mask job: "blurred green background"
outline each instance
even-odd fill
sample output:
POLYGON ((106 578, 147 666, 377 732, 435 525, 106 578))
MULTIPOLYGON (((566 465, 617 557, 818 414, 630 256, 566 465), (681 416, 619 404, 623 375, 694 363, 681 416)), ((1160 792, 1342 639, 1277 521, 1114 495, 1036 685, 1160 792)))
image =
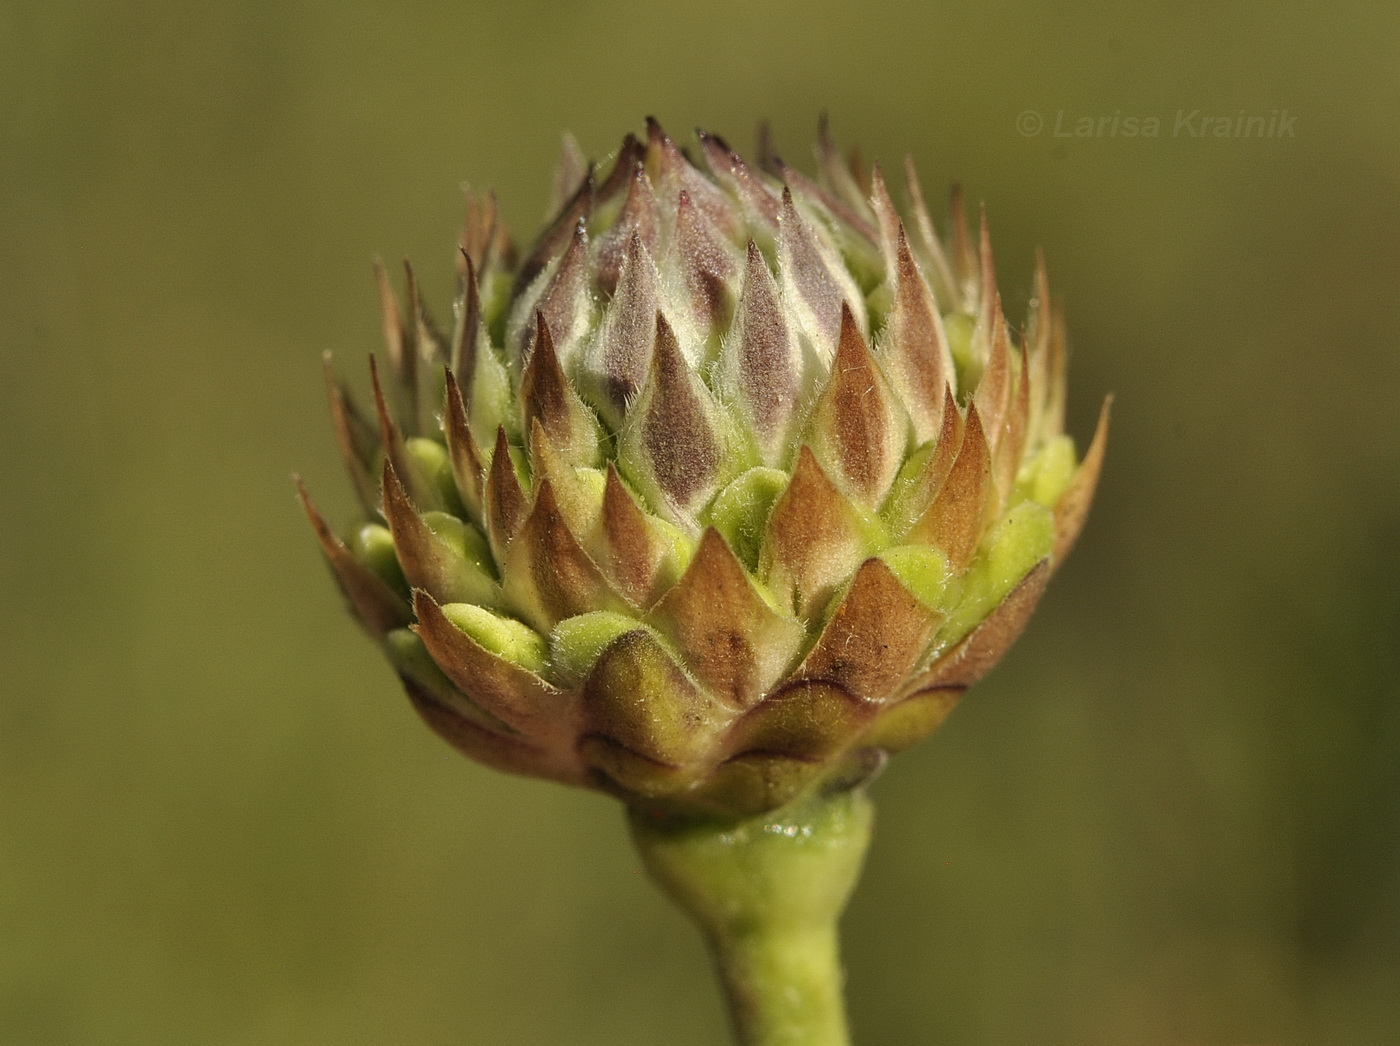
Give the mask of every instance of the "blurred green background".
POLYGON ((1259 1046, 1392 1044, 1400 1032, 1400 300, 1400 15, 1387 4, 896 2, 367 3, 325 0, 192 4, 12 0, 0 7, 0 1036, 4 1044, 718 1044, 727 1032, 698 938, 645 881, 610 800, 489 772, 459 759, 417 722, 386 666, 345 615, 292 495, 295 468, 338 522, 351 513, 325 410, 319 354, 332 349, 358 382, 379 330, 368 260, 409 255, 445 315, 463 180, 498 188, 510 223, 526 239, 539 220, 561 131, 598 156, 653 112, 678 135, 699 123, 749 147, 756 119, 770 117, 784 155, 801 159, 824 107, 839 138, 892 165, 911 149, 929 191, 955 177, 988 206, 1011 314, 1022 315, 1034 246, 1043 245, 1072 330, 1071 427, 1085 440, 1103 393, 1119 397, 1105 478, 1087 533, 1021 644, 932 741, 896 761, 875 787, 881 818, 866 880, 844 921, 854 1030, 861 1046, 1259 1046), (1176 112, 1296 116, 1292 136, 1250 141, 1174 135, 1176 112), (1159 139, 1056 137, 1057 118, 1160 116, 1159 139))

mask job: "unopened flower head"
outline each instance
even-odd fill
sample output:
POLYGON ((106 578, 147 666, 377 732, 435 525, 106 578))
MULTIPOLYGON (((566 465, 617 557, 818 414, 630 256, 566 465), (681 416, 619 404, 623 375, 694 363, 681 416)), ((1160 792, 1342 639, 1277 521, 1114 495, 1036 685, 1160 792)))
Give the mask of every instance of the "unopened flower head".
POLYGON ((651 121, 644 140, 629 135, 609 163, 589 165, 570 141, 555 180, 555 215, 529 250, 517 256, 491 196, 468 195, 451 330, 431 320, 410 269, 402 303, 379 270, 388 363, 373 370, 374 410, 360 410, 340 380, 329 377, 333 420, 365 521, 343 541, 306 501, 314 529, 355 615, 386 651, 425 721, 468 755, 502 769, 603 789, 655 812, 735 818, 781 807, 818 783, 856 782, 937 727, 965 689, 1005 653, 1083 525, 1104 451, 1106 412, 1082 461, 1063 430, 1065 352, 1062 324, 1039 265, 1028 317, 1018 330, 1003 317, 984 218, 974 240, 955 192, 947 239, 935 232, 911 164, 905 163, 906 220, 901 219, 881 170, 841 157, 822 129, 812 178, 765 149, 754 165, 704 132, 687 153, 651 121))

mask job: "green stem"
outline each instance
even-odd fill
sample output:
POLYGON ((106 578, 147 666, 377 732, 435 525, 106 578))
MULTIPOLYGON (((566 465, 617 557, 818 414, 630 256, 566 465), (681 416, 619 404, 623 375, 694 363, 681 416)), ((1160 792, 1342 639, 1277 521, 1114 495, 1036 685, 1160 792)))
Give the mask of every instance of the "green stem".
POLYGON ((723 823, 658 820, 634 810, 630 817, 633 839, 652 877, 705 931, 728 998, 737 1040, 743 1046, 849 1046, 836 923, 857 881, 870 838, 873 805, 860 788, 829 796, 815 795, 776 812, 744 821, 723 823))

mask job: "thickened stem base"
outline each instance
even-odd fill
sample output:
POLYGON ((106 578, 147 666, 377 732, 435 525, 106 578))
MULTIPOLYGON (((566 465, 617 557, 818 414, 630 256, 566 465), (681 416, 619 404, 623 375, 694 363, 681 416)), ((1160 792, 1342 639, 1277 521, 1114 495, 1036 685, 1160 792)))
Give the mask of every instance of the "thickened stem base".
POLYGON ((744 1046, 849 1046, 836 924, 856 883, 870 839, 873 806, 861 788, 832 795, 816 795, 762 817, 729 823, 660 821, 635 810, 630 816, 633 839, 651 875, 706 933, 728 999, 738 1042, 744 1046))

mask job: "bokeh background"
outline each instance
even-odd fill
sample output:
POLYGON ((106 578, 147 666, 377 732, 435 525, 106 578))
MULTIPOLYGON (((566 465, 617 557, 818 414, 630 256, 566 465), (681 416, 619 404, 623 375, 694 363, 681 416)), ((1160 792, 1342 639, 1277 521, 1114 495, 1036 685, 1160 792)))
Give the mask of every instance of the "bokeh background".
POLYGON ((462 180, 499 188, 508 219, 526 238, 540 219, 561 131, 600 156, 652 112, 678 135, 699 123, 749 147, 757 119, 771 118, 783 154, 802 159, 822 108, 839 138, 892 165, 911 150, 930 189, 958 177, 989 209, 1011 315, 1024 308, 1034 246, 1044 245, 1072 327, 1072 428, 1086 440, 1101 396, 1118 394, 1107 469, 1090 527, 1023 641, 929 744, 900 758, 875 786, 881 819, 865 882, 844 921, 854 1030, 863 1046, 1384 1046, 1400 1036, 1400 297, 1400 150, 1396 106, 1400 17, 1389 4, 904 2, 712 3, 249 0, 233 4, 8 0, 0 12, 0 1042, 16 1044, 720 1044, 727 1032, 699 940, 644 879, 610 800, 487 772, 456 757, 416 721, 384 663, 344 614, 292 495, 295 468, 339 522, 351 516, 324 409, 320 354, 332 349, 358 381, 378 333, 369 259, 412 257, 441 315, 447 311, 462 180), (1290 136, 1255 141, 1175 135, 1175 113, 1294 116, 1290 136), (1056 137, 1055 123, 1118 115, 1162 118, 1160 138, 1056 137))

